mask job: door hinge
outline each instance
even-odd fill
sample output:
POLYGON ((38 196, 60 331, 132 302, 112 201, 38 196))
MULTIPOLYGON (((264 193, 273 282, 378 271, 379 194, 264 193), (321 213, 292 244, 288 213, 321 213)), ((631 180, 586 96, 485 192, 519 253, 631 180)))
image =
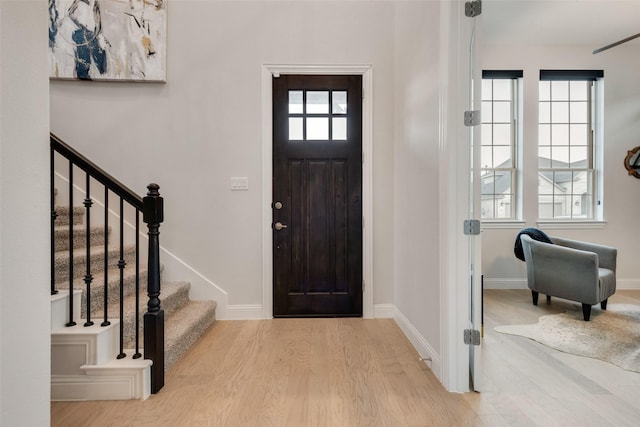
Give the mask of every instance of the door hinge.
POLYGON ((482 10, 482 4, 481 0, 472 0, 474 1, 469 1, 465 2, 465 16, 470 17, 475 17, 481 14, 482 10))
POLYGON ((472 344, 473 345, 475 346, 480 345, 481 336, 480 331, 473 329, 465 329, 464 332, 464 343, 468 345, 472 344))
POLYGON ((481 125, 481 119, 480 110, 471 110, 469 111, 465 111, 464 114, 464 125, 469 127, 481 125))
POLYGON ((480 220, 465 220, 463 226, 463 230, 465 235, 479 235, 481 232, 481 224, 480 220))

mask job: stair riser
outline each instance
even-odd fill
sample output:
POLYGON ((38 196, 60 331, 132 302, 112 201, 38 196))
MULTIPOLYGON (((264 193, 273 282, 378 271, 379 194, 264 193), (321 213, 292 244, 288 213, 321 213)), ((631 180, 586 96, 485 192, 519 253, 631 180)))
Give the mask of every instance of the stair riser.
POLYGON ((186 352, 215 321, 215 305, 211 305, 208 309, 200 318, 200 319, 189 331, 184 333, 174 342, 169 342, 165 343, 165 372, 168 372, 175 362, 181 358, 186 352))
MULTIPOLYGON (((55 225, 60 225, 64 226, 69 225, 69 219, 70 213, 68 207, 61 207, 57 206, 56 209, 56 214, 55 225)), ((76 207, 73 211, 73 224, 75 225, 82 224, 84 220, 85 216, 85 209, 76 207)))

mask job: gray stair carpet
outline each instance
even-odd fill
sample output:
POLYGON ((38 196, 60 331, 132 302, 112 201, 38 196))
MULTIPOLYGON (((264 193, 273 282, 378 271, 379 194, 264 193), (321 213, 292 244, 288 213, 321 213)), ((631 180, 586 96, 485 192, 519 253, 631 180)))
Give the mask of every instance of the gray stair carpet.
MULTIPOLYGON (((81 305, 81 319, 87 319, 87 295, 90 296, 90 306, 91 320, 96 324, 100 324, 104 318, 104 290, 106 285, 107 293, 107 318, 112 319, 120 318, 120 302, 121 273, 118 263, 120 256, 120 248, 108 247, 107 254, 107 270, 105 270, 104 226, 91 226, 89 239, 90 247, 89 256, 91 280, 88 295, 85 280, 87 272, 86 228, 83 224, 85 208, 73 208, 74 231, 73 246, 73 288, 82 290, 81 305)), ((185 282, 162 282, 160 298, 165 317, 165 371, 169 370, 173 365, 214 322, 216 305, 215 301, 191 301, 188 296, 191 284, 185 282)), ((135 247, 125 246, 123 253, 125 266, 122 272, 122 289, 124 297, 122 310, 123 346, 125 353, 132 353, 136 346, 136 286, 138 286, 138 339, 138 347, 143 354, 143 316, 147 309, 147 276, 146 265, 139 265, 140 276, 136 285, 135 247)), ((70 209, 57 207, 55 225, 55 281, 58 289, 69 289, 70 260, 69 221, 70 209)))

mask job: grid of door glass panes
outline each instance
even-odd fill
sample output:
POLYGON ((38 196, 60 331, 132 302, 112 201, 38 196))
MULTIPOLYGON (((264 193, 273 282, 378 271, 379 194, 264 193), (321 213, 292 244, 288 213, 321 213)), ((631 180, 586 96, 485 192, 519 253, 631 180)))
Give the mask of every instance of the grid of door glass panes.
POLYGON ((288 94, 289 134, 289 141, 347 141, 347 91, 329 90, 290 90, 288 94))
POLYGON ((517 130, 516 126, 517 114, 517 78, 483 78, 482 83, 482 105, 481 116, 482 120, 481 143, 481 218, 485 220, 515 219, 516 215, 516 146, 517 130))
POLYGON ((541 80, 539 84, 538 168, 538 215, 540 219, 592 219, 594 214, 594 160, 592 119, 594 110, 592 102, 594 81, 578 80, 574 81, 564 80, 555 80, 547 81, 541 80))

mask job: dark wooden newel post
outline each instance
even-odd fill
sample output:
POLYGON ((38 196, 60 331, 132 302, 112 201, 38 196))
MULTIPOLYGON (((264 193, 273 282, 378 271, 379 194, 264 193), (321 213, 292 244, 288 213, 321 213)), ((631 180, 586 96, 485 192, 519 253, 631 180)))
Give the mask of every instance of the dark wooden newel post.
POLYGON ((148 309, 144 316, 144 358, 152 360, 153 364, 151 368, 151 393, 156 393, 164 386, 164 312, 161 308, 160 297, 159 227, 163 219, 163 199, 159 193, 159 186, 153 183, 148 185, 148 193, 143 199, 144 210, 143 215, 143 220, 148 226, 149 247, 148 252, 148 309))

